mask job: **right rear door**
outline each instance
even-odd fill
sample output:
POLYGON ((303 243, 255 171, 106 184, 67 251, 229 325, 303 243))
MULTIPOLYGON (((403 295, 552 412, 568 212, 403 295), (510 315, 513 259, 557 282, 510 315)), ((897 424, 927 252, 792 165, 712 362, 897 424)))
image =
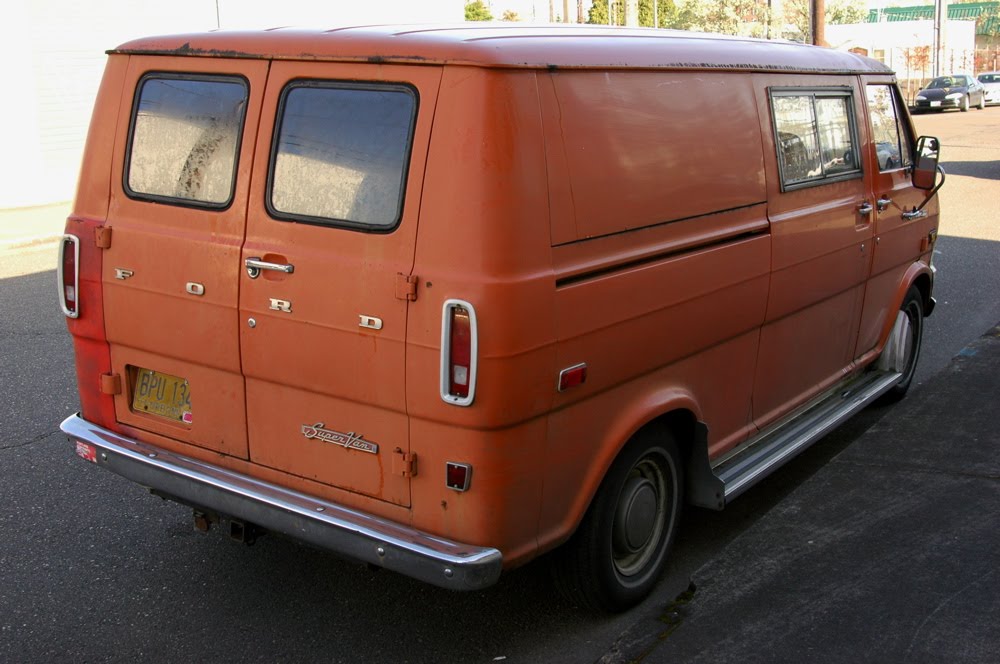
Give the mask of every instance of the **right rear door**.
POLYGON ((405 396, 406 279, 412 270, 423 173, 441 70, 440 66, 403 66, 362 63, 310 63, 273 62, 263 103, 240 278, 240 334, 246 389, 250 460, 257 463, 328 485, 402 505, 409 506, 409 440, 405 396))

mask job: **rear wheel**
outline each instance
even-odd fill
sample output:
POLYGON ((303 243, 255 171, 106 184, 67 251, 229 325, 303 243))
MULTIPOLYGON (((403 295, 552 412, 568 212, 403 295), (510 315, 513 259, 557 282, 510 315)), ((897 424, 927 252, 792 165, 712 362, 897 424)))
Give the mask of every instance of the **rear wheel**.
POLYGON ((912 382, 920 352, 923 327, 923 298, 917 286, 911 286, 897 314, 896 321, 879 361, 879 367, 888 370, 900 371, 901 376, 895 385, 882 396, 881 401, 886 403, 900 400, 907 392, 912 382))
POLYGON ((665 427, 651 426, 642 430, 627 444, 608 472, 578 530, 565 547, 554 571, 558 587, 567 598, 592 609, 608 611, 624 611, 644 599, 655 586, 666 564, 668 553, 676 534, 682 504, 683 484, 680 456, 673 438, 665 427))

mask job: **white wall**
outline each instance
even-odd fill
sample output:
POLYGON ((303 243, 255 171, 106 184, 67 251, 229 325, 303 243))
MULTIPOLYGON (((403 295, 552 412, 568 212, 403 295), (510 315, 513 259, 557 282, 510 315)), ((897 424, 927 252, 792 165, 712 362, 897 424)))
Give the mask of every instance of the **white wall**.
MULTIPOLYGON (((904 50, 927 46, 933 48, 933 20, 922 20, 826 26, 826 39, 834 48, 845 50, 856 47, 867 49, 873 58, 876 50, 885 50, 885 63, 896 72, 899 78, 922 77, 923 73, 919 71, 909 72, 904 50)), ((945 47, 944 60, 941 65, 941 74, 960 72, 972 73, 974 66, 975 36, 975 21, 948 20, 945 26, 945 47)), ((932 76, 930 64, 926 76, 932 76)))
POLYGON ((0 208, 22 207, 69 200, 73 194, 94 99, 104 67, 105 51, 133 38, 147 35, 235 28, 253 28, 292 25, 329 27, 360 23, 451 22, 464 20, 464 0, 217 0, 27 0, 1 0, 0 5, 0 47, 6 93, 0 107, 0 142, 6 158, 0 161, 0 208))

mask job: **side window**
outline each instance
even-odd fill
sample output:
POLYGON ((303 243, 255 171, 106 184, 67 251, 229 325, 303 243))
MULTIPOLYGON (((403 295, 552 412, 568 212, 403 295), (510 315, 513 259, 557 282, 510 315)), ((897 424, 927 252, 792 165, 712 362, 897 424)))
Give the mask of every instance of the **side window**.
POLYGON ((281 99, 270 168, 267 205, 271 215, 277 219, 369 230, 390 230, 398 224, 401 215, 405 181, 411 148, 417 101, 415 91, 402 85, 365 85, 331 82, 295 81, 286 88, 281 99))
POLYGON ((909 136, 904 125, 900 120, 901 116, 898 96, 890 85, 870 85, 866 88, 873 141, 875 145, 879 170, 883 172, 912 165, 909 136))
POLYGON ((795 91, 772 89, 771 94, 772 109, 777 141, 777 149, 783 190, 818 184, 831 179, 857 176, 860 172, 850 92, 846 91, 795 91))
POLYGON ((162 202, 211 208, 226 208, 232 199, 240 139, 247 104, 248 86, 245 80, 232 77, 205 77, 158 73, 144 76, 139 83, 133 107, 123 186, 130 197, 162 202))

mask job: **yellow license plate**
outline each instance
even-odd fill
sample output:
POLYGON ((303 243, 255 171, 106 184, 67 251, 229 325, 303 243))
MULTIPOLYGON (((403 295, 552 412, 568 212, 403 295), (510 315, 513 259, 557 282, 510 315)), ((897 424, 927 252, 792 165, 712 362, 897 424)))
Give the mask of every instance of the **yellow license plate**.
POLYGON ((189 383, 183 378, 141 367, 137 369, 132 405, 133 410, 188 424, 192 424, 192 412, 189 383))

